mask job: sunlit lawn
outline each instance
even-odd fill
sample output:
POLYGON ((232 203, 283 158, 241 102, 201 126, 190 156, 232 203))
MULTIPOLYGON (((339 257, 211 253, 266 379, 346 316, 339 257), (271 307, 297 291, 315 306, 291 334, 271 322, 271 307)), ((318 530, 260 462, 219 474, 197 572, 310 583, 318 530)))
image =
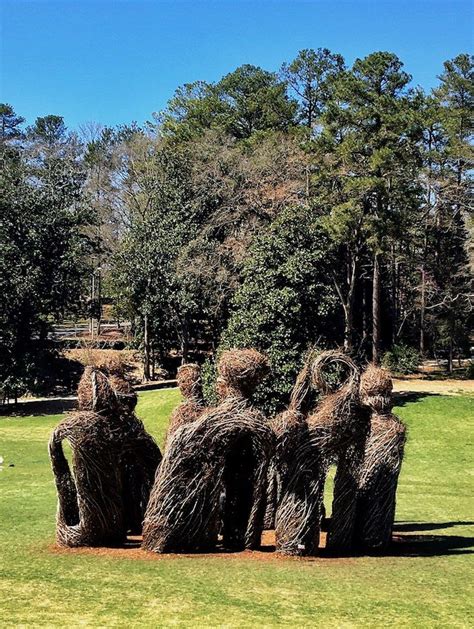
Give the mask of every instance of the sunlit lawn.
MULTIPOLYGON (((429 396, 408 401, 396 410, 409 426, 409 443, 400 483, 396 536, 405 535, 405 543, 397 543, 391 556, 304 560, 278 560, 271 554, 149 558, 133 550, 133 558, 64 552, 58 555, 53 549, 56 500, 55 491, 45 446, 51 429, 61 416, 0 418, 0 454, 5 459, 0 476, 0 626, 167 626, 273 626, 278 625, 334 627, 472 627, 474 516, 472 460, 474 397, 429 396)), ((161 444, 169 415, 179 398, 176 390, 142 392, 137 411, 161 444)))

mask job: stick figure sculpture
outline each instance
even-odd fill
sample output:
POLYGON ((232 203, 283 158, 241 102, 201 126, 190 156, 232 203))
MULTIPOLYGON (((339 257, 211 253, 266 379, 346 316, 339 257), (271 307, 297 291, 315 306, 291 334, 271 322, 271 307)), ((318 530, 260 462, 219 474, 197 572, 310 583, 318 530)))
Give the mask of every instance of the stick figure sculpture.
POLYGON ((288 424, 293 443, 292 448, 280 456, 288 461, 288 470, 283 477, 281 497, 276 516, 276 538, 277 550, 285 554, 310 555, 317 552, 323 508, 324 487, 328 470, 332 462, 337 464, 331 525, 327 544, 329 548, 345 551, 352 547, 355 522, 355 510, 357 494, 369 424, 369 412, 361 403, 359 393, 359 370, 350 358, 340 352, 329 351, 321 354, 306 367, 311 386, 322 392, 322 397, 315 411, 311 413, 303 423, 301 419, 288 424), (334 368, 345 370, 346 376, 342 386, 335 391, 331 386, 327 372, 334 368))
POLYGON ((390 544, 395 513, 396 494, 399 475, 403 459, 404 447, 406 439, 406 427, 391 411, 393 405, 392 396, 392 382, 388 372, 371 364, 363 374, 361 380, 361 395, 363 402, 372 409, 369 437, 367 441, 357 501, 355 536, 356 545, 365 550, 383 550, 390 544))
POLYGON ((287 485, 288 475, 294 463, 294 455, 298 446, 307 435, 307 428, 306 419, 310 409, 311 390, 308 371, 311 360, 309 358, 298 376, 290 396, 290 402, 287 410, 275 416, 268 424, 275 434, 275 450, 269 468, 267 491, 267 501, 264 525, 266 530, 275 527, 276 512, 282 495, 282 487, 287 485))
POLYGON ((133 412, 136 404, 136 395, 127 381, 120 376, 89 367, 85 370, 78 389, 79 411, 70 414, 53 432, 49 444, 49 451, 58 494, 57 539, 59 544, 65 546, 79 546, 116 545, 124 542, 127 532, 136 533, 141 532, 141 524, 156 470, 161 460, 160 450, 133 412), (64 454, 62 445, 63 439, 68 441, 72 451, 73 473, 64 454))
POLYGON ((178 369, 177 378, 178 385, 184 400, 173 412, 171 416, 167 436, 167 442, 179 426, 193 422, 204 412, 205 408, 202 386, 200 365, 195 364, 185 364, 178 369))
POLYGON ((232 549, 253 548, 259 545, 263 524, 265 483, 272 440, 272 435, 261 414, 250 405, 249 396, 268 370, 268 363, 262 355, 253 350, 232 350, 223 353, 217 368, 221 380, 220 395, 224 398, 218 406, 207 410, 196 420, 177 429, 167 448, 158 477, 154 485, 145 517, 143 536, 143 548, 157 552, 177 552, 210 550, 216 548, 220 517, 223 521, 223 545, 232 549), (221 495, 224 487, 225 501, 222 510, 221 495))

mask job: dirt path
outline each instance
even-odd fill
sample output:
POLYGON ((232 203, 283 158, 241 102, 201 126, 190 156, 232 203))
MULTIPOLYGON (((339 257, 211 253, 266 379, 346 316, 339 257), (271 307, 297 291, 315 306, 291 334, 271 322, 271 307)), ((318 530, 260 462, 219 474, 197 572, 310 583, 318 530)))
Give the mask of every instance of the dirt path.
POLYGON ((404 378, 393 378, 394 392, 406 393, 408 392, 421 393, 425 392, 446 395, 474 394, 474 380, 457 380, 453 379, 439 380, 432 380, 421 378, 414 378, 408 376, 404 378))

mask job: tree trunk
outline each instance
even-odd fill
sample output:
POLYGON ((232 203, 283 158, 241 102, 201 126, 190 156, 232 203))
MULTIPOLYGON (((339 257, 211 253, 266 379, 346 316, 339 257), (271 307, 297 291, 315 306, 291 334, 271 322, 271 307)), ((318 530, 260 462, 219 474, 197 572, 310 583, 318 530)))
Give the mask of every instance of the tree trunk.
POLYGON ((149 323, 148 316, 147 313, 144 317, 144 346, 143 369, 143 382, 148 382, 150 379, 150 350, 149 327, 149 323))
POLYGON ((391 302, 392 318, 391 331, 392 345, 396 342, 397 332, 399 325, 399 314, 397 293, 398 264, 396 258, 395 247, 392 243, 391 252, 391 302))
POLYGON ((97 272, 98 276, 97 281, 98 286, 97 295, 97 336, 100 337, 101 331, 102 304, 101 302, 102 294, 101 296, 102 289, 101 274, 100 265, 97 272))
POLYGON ((334 277, 335 286, 343 307, 344 315, 344 350, 349 353, 353 352, 354 342, 354 309, 355 289, 357 269, 357 258, 349 253, 349 258, 346 269, 345 290, 334 277))
POLYGON ((419 350, 421 358, 423 358, 425 353, 425 312, 426 302, 425 279, 425 271, 422 266, 421 273, 421 294, 420 317, 420 337, 419 350))
POLYGON ((449 338, 448 357, 448 361, 447 370, 450 375, 453 371, 453 343, 452 336, 451 333, 449 338))
POLYGON ((362 281, 362 346, 365 350, 367 340, 369 335, 368 327, 367 304, 367 287, 365 277, 362 281))
POLYGON ((372 306, 372 317, 373 321, 372 336, 372 360, 377 366, 380 362, 380 264, 379 255, 377 252, 374 256, 373 269, 373 283, 372 306))
POLYGON ((182 355, 181 364, 183 365, 188 362, 189 344, 189 331, 188 318, 189 317, 185 316, 183 322, 182 328, 181 347, 181 351, 182 355))
POLYGON ((92 272, 91 281, 90 304, 90 308, 91 310, 89 326, 90 328, 90 334, 92 340, 94 337, 94 315, 93 308, 94 310, 95 290, 95 274, 96 273, 92 272))
POLYGON ((353 309, 350 303, 346 303, 344 306, 344 316, 345 320, 344 335, 344 352, 351 353, 353 349, 353 309))

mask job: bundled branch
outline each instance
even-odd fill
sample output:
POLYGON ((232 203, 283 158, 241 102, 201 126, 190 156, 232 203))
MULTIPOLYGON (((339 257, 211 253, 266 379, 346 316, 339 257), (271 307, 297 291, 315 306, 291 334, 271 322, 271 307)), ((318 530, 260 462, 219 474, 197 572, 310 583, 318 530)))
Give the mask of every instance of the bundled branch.
POLYGON ((127 381, 117 374, 111 375, 92 367, 87 367, 79 385, 79 411, 69 414, 52 433, 49 444, 49 452, 58 493, 57 542, 64 546, 79 546, 116 545, 123 542, 128 532, 139 532, 155 473, 161 459, 160 450, 133 412, 136 402, 136 395, 127 381), (64 440, 68 441, 72 451, 72 474, 62 446, 64 440))
POLYGON ((195 421, 177 428, 170 440, 153 490, 145 517, 143 536, 143 548, 157 552, 192 552, 214 549, 218 540, 218 532, 222 519, 223 545, 232 549, 255 548, 260 544, 265 504, 266 477, 272 446, 272 434, 261 414, 251 406, 248 396, 268 371, 268 361, 255 350, 229 350, 222 355, 217 369, 222 383, 219 394, 227 396, 216 408, 209 409, 195 421), (224 506, 221 499, 224 492, 224 506))
POLYGON ((396 496, 399 475, 402 463, 406 438, 406 427, 391 411, 393 404, 391 396, 392 382, 388 371, 369 364, 361 379, 361 393, 364 403, 372 409, 369 438, 366 445, 362 473, 360 478, 357 505, 355 535, 355 544, 363 549, 381 550, 390 545, 395 514, 396 496))

